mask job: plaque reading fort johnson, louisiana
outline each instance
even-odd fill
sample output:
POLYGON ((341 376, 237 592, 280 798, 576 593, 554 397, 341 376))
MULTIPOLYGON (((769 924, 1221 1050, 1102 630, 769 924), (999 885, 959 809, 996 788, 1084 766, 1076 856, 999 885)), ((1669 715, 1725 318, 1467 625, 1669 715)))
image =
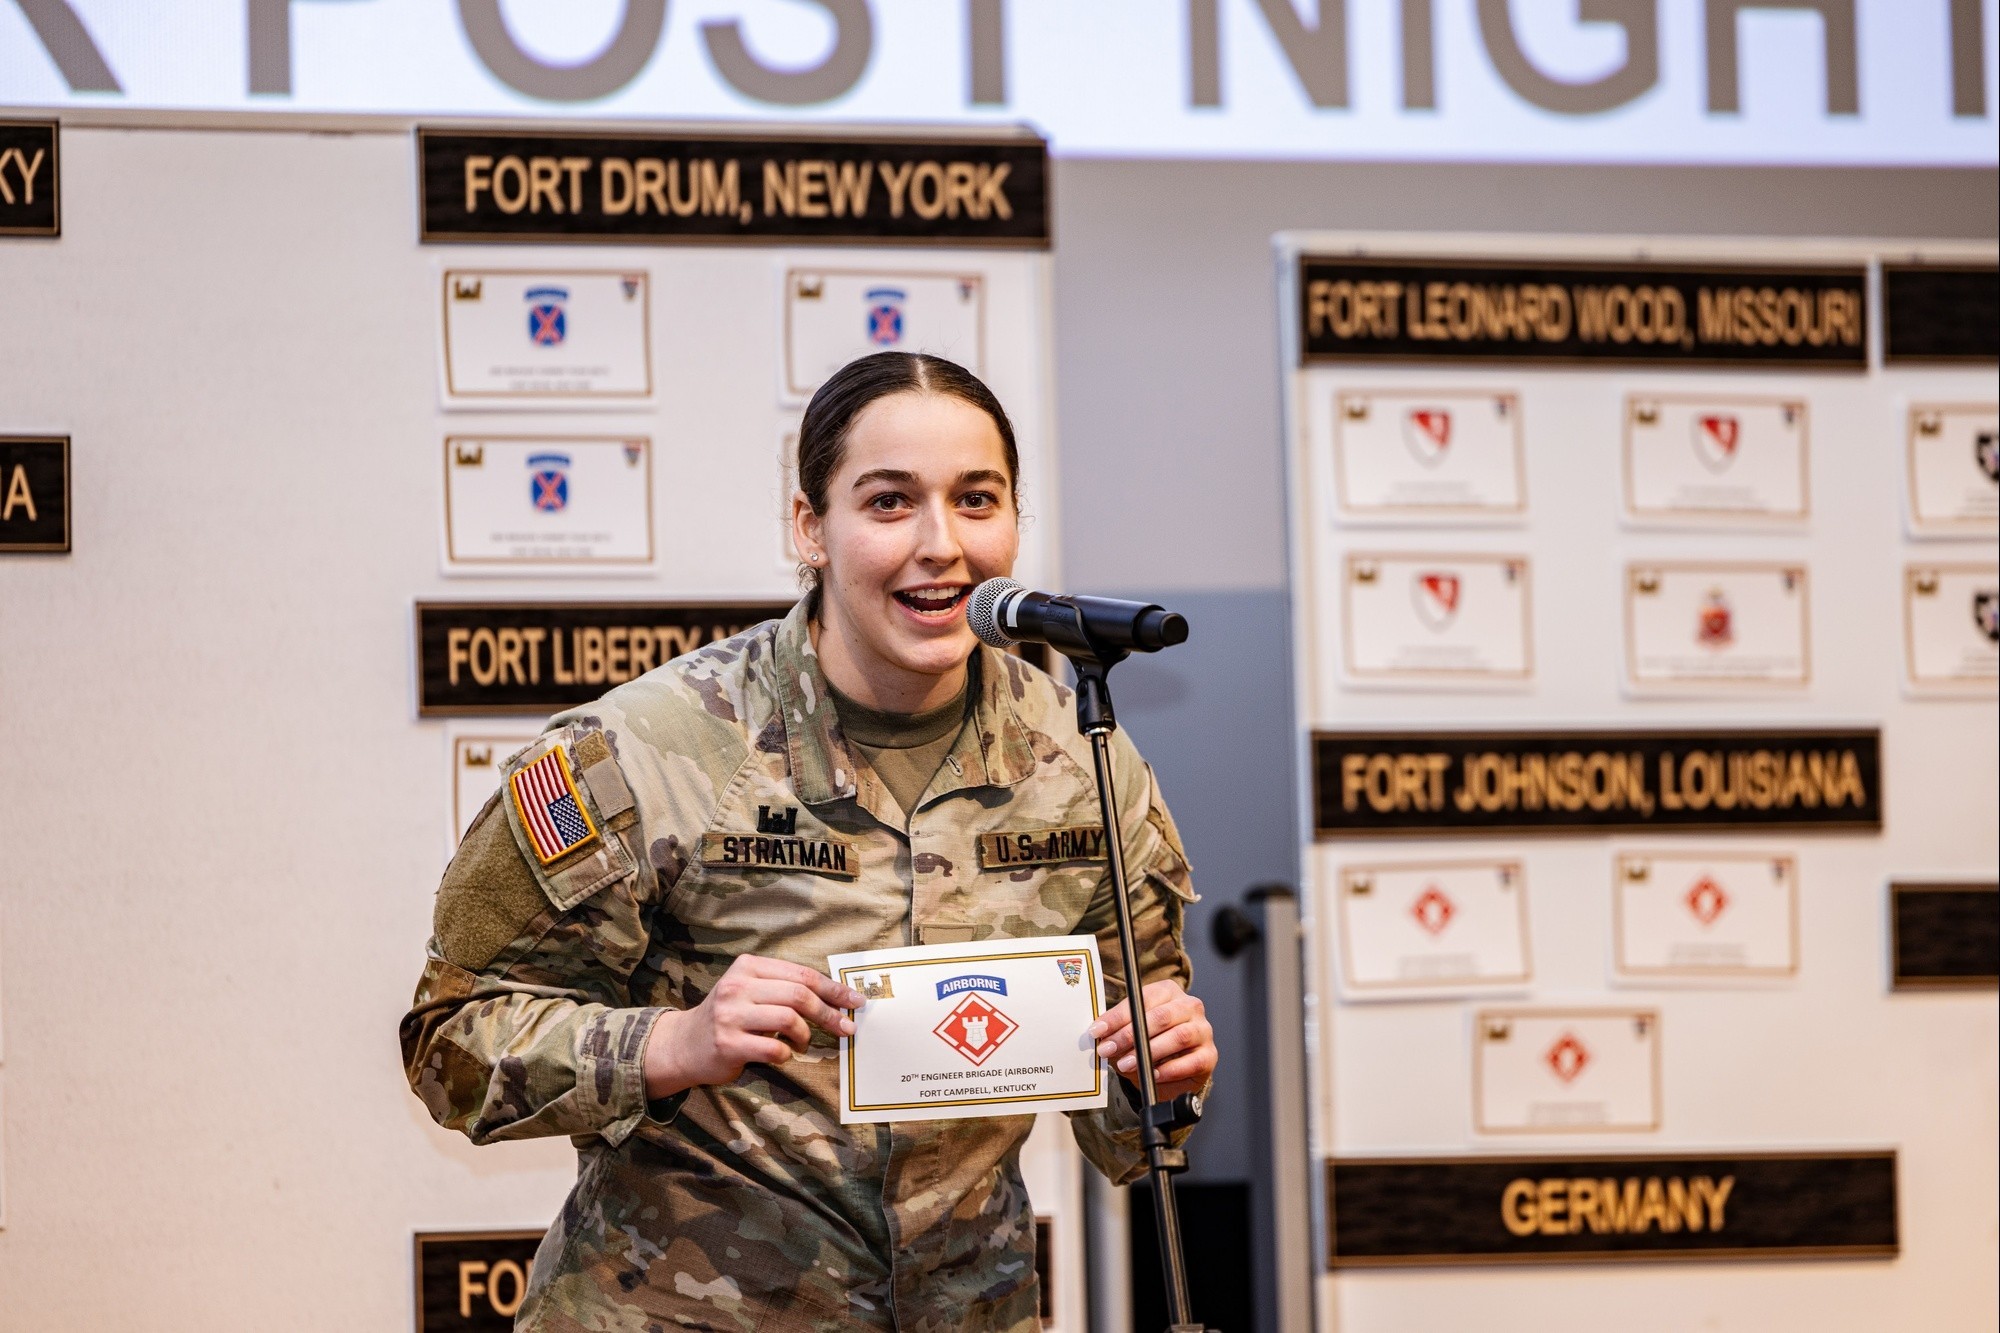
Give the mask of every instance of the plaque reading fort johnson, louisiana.
POLYGON ((1316 836, 1603 832, 1609 830, 1789 828, 1799 830, 1877 830, 1881 827, 1880 736, 1875 729, 1676 730, 1503 732, 1317 732, 1312 739, 1316 836))
POLYGON ((1724 984, 1738 980, 1795 976, 1798 966, 1797 863, 1793 856, 1710 849, 1705 851, 1625 853, 1617 856, 1613 874, 1614 976, 1640 985, 1668 980, 1724 984))
POLYGON ((545 714, 584 703, 683 654, 782 615, 791 608, 786 602, 713 604, 693 603, 527 602, 419 603, 415 606, 419 715, 436 716, 506 713, 545 714))
POLYGON ((1521 687, 1532 677, 1528 561, 1515 555, 1423 555, 1351 553, 1345 558, 1342 581, 1342 675, 1352 685, 1427 689, 1521 687))
POLYGON ((59 126, 56 121, 0 119, 0 236, 53 237, 60 234, 59 126))
POLYGON ((1627 689, 1634 694, 1673 695, 1704 694, 1742 690, 1802 689, 1809 681, 1807 576, 1804 565, 1754 564, 1665 563, 1627 566, 1625 581, 1625 653, 1627 689))
POLYGON ((1606 1132, 1644 1132, 1660 1128, 1660 1021, 1655 1010, 1571 1009, 1482 1010, 1474 1017, 1474 1129, 1481 1134, 1606 1132))
POLYGON ((1906 486, 1910 531, 1916 537, 1991 537, 2000 531, 2000 405, 1991 403, 1915 404, 1909 409, 1906 427, 1906 486))
POLYGON ((64 553, 71 550, 69 444, 67 436, 35 437, 0 435, 0 554, 64 553))
POLYGON ((1889 893, 1893 985, 1896 990, 1947 989, 1991 990, 2000 987, 2000 886, 1991 880, 1980 882, 1916 882, 1891 884, 1889 893))
POLYGON ((1300 261, 1300 346, 1304 362, 1341 361, 1789 367, 1866 370, 1865 270, 1862 266, 1798 267, 1763 265, 1573 262, 1554 259, 1488 260, 1465 257, 1303 256, 1300 261))
POLYGON ((1784 1257, 1893 1257, 1899 1248, 1896 1154, 1882 1153, 1731 1153, 1660 1156, 1345 1158, 1327 1162, 1329 1264, 1336 1268, 1427 1265, 1784 1257))
POLYGON ((1807 453, 1807 406, 1803 400, 1652 395, 1628 395, 1625 404, 1625 515, 1633 524, 1665 526, 1715 526, 1749 524, 1799 524, 1808 514, 1807 453))
POLYGON ((644 272, 591 270, 454 270, 442 272, 442 369, 445 407, 575 407, 641 405, 652 396, 649 281, 644 272))
POLYGON ((1521 862, 1508 860, 1343 864, 1339 876, 1340 979, 1344 999, 1417 998, 1521 987, 1531 979, 1527 918, 1527 887, 1521 862))
POLYGON ((1992 698, 2000 684, 2000 565, 1937 564, 1907 566, 1904 575, 1905 677, 1910 693, 1921 696, 1992 698))
POLYGON ((652 442, 641 436, 448 436, 443 444, 446 572, 517 574, 607 572, 642 568, 653 560, 652 442))
POLYGON ((783 358, 781 393, 787 402, 803 404, 818 386, 838 368, 859 357, 883 351, 909 351, 943 356, 984 375, 985 279, 978 273, 791 268, 783 274, 783 358))
POLYGON ((1338 518, 1347 521, 1439 522, 1519 519, 1526 511, 1521 409, 1517 394, 1473 390, 1401 391, 1345 391, 1336 396, 1333 421, 1334 479, 1338 518))
POLYGON ((892 948, 828 956, 828 974, 868 997, 854 1015, 856 1032, 839 1040, 841 1123, 944 1119, 1102 1108, 1106 1103, 1110 1074, 1086 1031, 1102 1012, 1101 972, 1095 936, 1080 935, 892 948))
POLYGON ((1047 146, 1028 134, 938 139, 801 135, 787 138, 507 130, 417 129, 422 185, 421 237, 425 241, 488 241, 819 244, 836 242, 1045 248, 1049 243, 1047 146))
POLYGON ((543 1231, 418 1232, 415 1237, 415 1268, 417 1279, 415 1333, 509 1333, 526 1293, 527 1277, 543 1231))

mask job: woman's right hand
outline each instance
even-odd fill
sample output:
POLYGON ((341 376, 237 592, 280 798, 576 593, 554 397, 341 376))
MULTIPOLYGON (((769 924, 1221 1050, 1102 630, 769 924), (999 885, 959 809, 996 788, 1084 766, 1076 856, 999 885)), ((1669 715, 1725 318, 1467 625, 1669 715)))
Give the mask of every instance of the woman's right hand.
POLYGON ((837 1037, 852 1035, 855 1025, 844 1010, 860 1007, 866 997, 809 967, 747 954, 738 956, 705 999, 691 1010, 666 1012, 653 1024, 642 1059, 647 1099, 656 1101, 693 1087, 729 1083, 738 1078, 748 1063, 781 1064, 808 1048, 811 1024, 837 1037))

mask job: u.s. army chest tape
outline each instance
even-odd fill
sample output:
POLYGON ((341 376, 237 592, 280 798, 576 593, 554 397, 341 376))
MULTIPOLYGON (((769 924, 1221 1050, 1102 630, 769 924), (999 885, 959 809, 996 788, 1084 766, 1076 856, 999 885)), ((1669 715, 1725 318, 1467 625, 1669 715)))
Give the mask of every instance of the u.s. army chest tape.
POLYGON ((636 867, 616 833, 635 821, 634 799, 601 731, 570 726, 547 733, 508 762, 502 797, 513 831, 531 868, 556 910, 566 911, 612 881, 633 873, 636 867))

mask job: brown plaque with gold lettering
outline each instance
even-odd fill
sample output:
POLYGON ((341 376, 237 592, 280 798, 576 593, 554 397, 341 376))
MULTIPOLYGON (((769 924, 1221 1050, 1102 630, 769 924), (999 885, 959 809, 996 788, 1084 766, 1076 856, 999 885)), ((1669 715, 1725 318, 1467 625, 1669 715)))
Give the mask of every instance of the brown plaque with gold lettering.
POLYGON ((544 714, 594 700, 612 688, 690 651, 787 613, 790 603, 474 603, 418 603, 415 609, 419 715, 438 716, 508 713, 544 714))
POLYGON ((1047 144, 1031 135, 929 139, 901 138, 704 136, 566 131, 417 129, 421 195, 420 238, 426 242, 526 241, 639 243, 898 244, 1046 248, 1050 242, 1047 144))
POLYGON ((532 1230, 500 1230, 492 1231, 415 1233, 416 1333, 511 1333, 515 1316, 524 1299, 529 1271, 544 1232, 532 1230))
POLYGON ((0 436, 0 554, 67 553, 71 548, 70 515, 70 442, 67 436, 0 436))
POLYGON ((1551 259, 1490 260, 1470 257, 1307 256, 1300 259, 1300 344, 1302 361, 1373 361, 1818 368, 1863 371, 1867 368, 1866 275, 1860 264, 1826 267, 1571 261, 1551 259))
POLYGON ((1329 1265, 1336 1268, 1683 1259, 1806 1257, 1892 1257, 1898 1252, 1897 1157, 1893 1150, 1852 1153, 1766 1153, 1561 1157, 1344 1158, 1327 1161, 1329 1265))
POLYGON ((1723 830, 1762 827, 1831 831, 1880 830, 1880 732, 1874 729, 1732 730, 1709 731, 1393 732, 1316 733, 1313 738, 1315 832, 1318 837, 1425 834, 1584 834, 1620 830, 1723 830))
POLYGON ((1890 922, 1893 987, 1898 990, 1993 990, 2000 987, 2000 882, 1893 883, 1890 887, 1890 922))
POLYGON ((59 150, 59 125, 53 120, 8 120, 0 120, 0 236, 53 237, 61 233, 59 150))
POLYGON ((1882 265, 1884 362, 1895 364, 1954 363, 1990 363, 2000 358, 2000 269, 1991 264, 1973 266, 1948 264, 1882 265))

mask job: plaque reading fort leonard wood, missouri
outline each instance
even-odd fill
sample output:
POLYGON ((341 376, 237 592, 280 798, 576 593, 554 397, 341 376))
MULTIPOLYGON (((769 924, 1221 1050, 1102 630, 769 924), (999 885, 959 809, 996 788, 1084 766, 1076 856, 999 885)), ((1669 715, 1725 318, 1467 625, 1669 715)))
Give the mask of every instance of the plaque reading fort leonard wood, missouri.
POLYGON ((643 405, 652 395, 649 280, 644 272, 592 270, 447 270, 442 273, 442 382, 445 407, 577 407, 643 405))
POLYGON ((1625 653, 1627 690, 1638 695, 1706 694, 1741 689, 1802 689, 1809 680, 1806 571, 1803 565, 1754 564, 1662 563, 1628 566, 1625 579, 1625 653))
MULTIPOLYGON (((829 956, 828 974, 868 997, 854 1015, 855 1033, 839 1041, 841 1123, 878 1123, 1093 1109, 1105 1106, 1110 1076, 1086 1030, 1103 1012, 1099 958, 1094 935, 1008 939, 875 950, 829 956)), ((1094 833, 1101 849, 1101 830, 1051 830, 1051 834, 1094 833)))
POLYGON ((1300 260, 1300 344, 1303 361, 1397 361, 1628 365, 1722 365, 1863 370, 1867 367, 1865 270, 1862 266, 1810 267, 1564 261, 1557 259, 1490 260, 1466 257, 1304 256, 1300 260))
POLYGON ((783 355, 781 394, 786 402, 802 405, 828 376, 855 358, 883 351, 909 351, 944 356, 984 376, 985 279, 977 272, 877 271, 794 268, 785 271, 782 289, 783 355))
POLYGON ((61 232, 60 204, 59 127, 54 120, 22 120, 0 119, 0 237, 55 237, 61 232))
POLYGON ((509 1333, 526 1294, 528 1274, 544 1233, 530 1230, 415 1233, 416 1333, 509 1333))
POLYGON ((1605 1131, 1645 1132, 1660 1128, 1660 1023, 1657 1011, 1610 1009, 1483 1010, 1474 1017, 1473 1124, 1481 1134, 1566 1133, 1605 1131))
POLYGON ((1479 390, 1343 391, 1336 396, 1333 421, 1334 475, 1337 517, 1343 521, 1470 522, 1519 519, 1526 511, 1521 411, 1518 395, 1479 390))
POLYGON ((1313 737, 1315 836, 1566 833, 1583 834, 1613 830, 1787 828, 1798 830, 1880 830, 1882 820, 1879 732, 1873 729, 1679 730, 1500 732, 1316 732, 1313 737))
POLYGON ((1634 394, 1625 398, 1625 517, 1635 525, 1674 526, 1798 525, 1808 516, 1807 407, 1803 400, 1768 398, 1732 398, 1634 394))
POLYGON ((419 603, 415 606, 419 715, 438 716, 507 713, 546 714, 586 702, 683 654, 787 613, 788 602, 714 604, 694 603, 526 602, 419 603))
POLYGON ((1910 565, 1904 572, 1904 602, 1905 680, 1910 693, 1920 696, 1992 698, 2000 684, 2000 566, 1967 564, 1910 565))
POLYGON ((1911 535, 1919 537, 1991 537, 2000 531, 2000 406, 1990 402, 1963 404, 1917 404, 1908 409, 1905 480, 1911 535))
POLYGON ((0 436, 0 554, 64 553, 71 549, 69 437, 0 436))
POLYGON ((1339 975, 1343 999, 1424 998, 1522 988, 1531 980, 1526 882, 1521 863, 1512 859, 1346 864, 1339 868, 1339 975))
POLYGON ((444 439, 445 572, 511 574, 640 571, 653 560, 652 443, 646 437, 459 435, 444 439))
POLYGON ((1350 685, 1390 688, 1519 688, 1532 677, 1528 562, 1524 557, 1505 555, 1351 553, 1345 558, 1342 582, 1343 678, 1350 685))
POLYGON ((1856 1153, 1723 1153, 1632 1156, 1343 1158, 1327 1162, 1329 1264, 1334 1268, 1514 1263, 1787 1257, 1893 1257, 1899 1249, 1896 1154, 1885 1151, 1856 1153))
POLYGON ((929 139, 802 134, 784 138, 509 130, 417 129, 422 184, 421 236, 424 241, 492 241, 817 244, 838 242, 1047 248, 1049 237, 1046 143, 1026 133, 929 139))
POLYGON ((1751 979, 1781 979, 1796 975, 1798 964, 1797 864, 1794 856, 1708 849, 1703 851, 1620 853, 1613 871, 1614 977, 1640 985, 1666 981, 1725 984, 1751 979))

